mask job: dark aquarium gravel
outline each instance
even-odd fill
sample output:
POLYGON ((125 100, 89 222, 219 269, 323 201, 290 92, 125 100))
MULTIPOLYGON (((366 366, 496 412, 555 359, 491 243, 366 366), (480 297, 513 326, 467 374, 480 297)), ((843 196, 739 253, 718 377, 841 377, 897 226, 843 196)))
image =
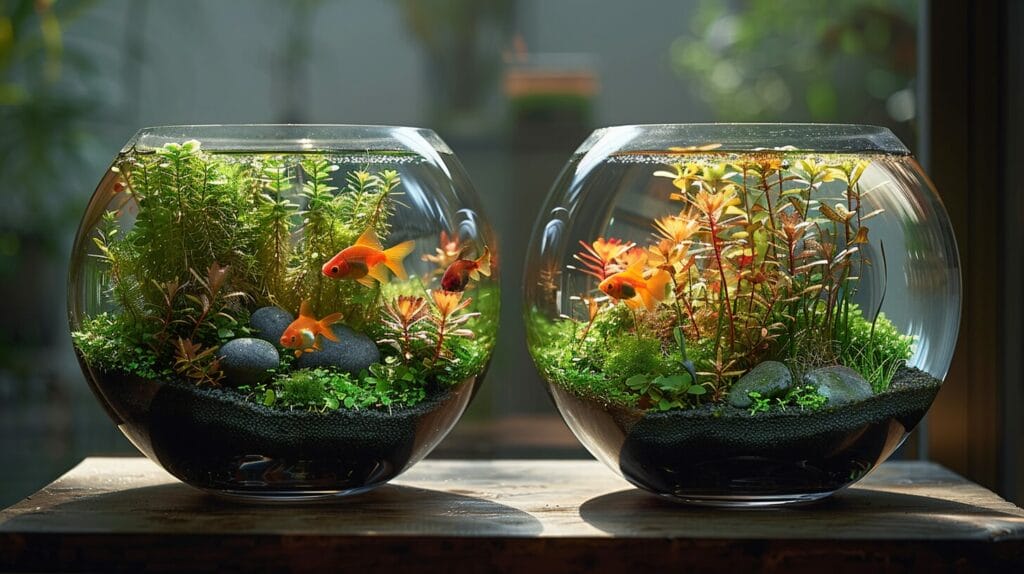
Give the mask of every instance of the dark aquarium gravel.
POLYGON ((364 489, 383 483, 399 474, 433 446, 418 442, 421 429, 436 427, 451 429, 469 398, 466 386, 430 392, 426 400, 412 407, 314 412, 302 409, 284 410, 268 407, 248 401, 234 392, 171 382, 163 385, 154 398, 149 413, 149 430, 155 456, 167 470, 182 480, 200 488, 225 489, 244 494, 248 490, 263 490, 272 484, 285 497, 289 488, 309 492, 319 488, 346 491, 364 489))
POLYGON ((619 463, 623 476, 636 485, 649 490, 686 496, 699 496, 703 494, 768 495, 797 492, 828 493, 844 486, 866 474, 898 447, 906 433, 919 423, 938 391, 942 382, 917 369, 905 368, 895 375, 890 390, 860 401, 814 411, 802 411, 795 408, 751 415, 749 410, 717 405, 695 410, 673 411, 646 414, 629 429, 621 449, 619 463))

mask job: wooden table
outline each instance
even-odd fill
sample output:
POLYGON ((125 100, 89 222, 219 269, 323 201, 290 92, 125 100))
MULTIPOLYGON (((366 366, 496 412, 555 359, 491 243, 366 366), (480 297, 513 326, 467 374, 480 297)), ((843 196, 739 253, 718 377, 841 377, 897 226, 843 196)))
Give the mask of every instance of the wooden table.
POLYGON ((424 461, 391 484, 358 497, 303 505, 244 506, 220 500, 179 483, 148 460, 139 458, 90 458, 38 493, 0 513, 0 570, 117 571, 319 571, 397 569, 408 571, 554 572, 631 570, 635 573, 678 571, 682 566, 735 574, 759 568, 768 571, 833 573, 845 571, 895 572, 977 571, 1024 572, 1024 511, 938 465, 921 462, 887 463, 858 485, 814 506, 742 511, 689 508, 636 490, 595 461, 424 461))

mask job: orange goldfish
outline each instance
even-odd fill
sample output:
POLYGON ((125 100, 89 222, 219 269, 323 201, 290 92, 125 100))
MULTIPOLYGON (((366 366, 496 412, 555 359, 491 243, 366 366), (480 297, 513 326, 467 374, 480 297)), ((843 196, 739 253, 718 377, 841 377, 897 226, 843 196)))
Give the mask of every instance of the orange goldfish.
POLYGON ((631 308, 635 309, 642 306, 649 310, 653 310, 657 302, 663 300, 666 295, 666 287, 672 278, 665 270, 658 270, 648 279, 644 279, 643 272, 646 258, 638 258, 623 271, 613 274, 602 281, 599 285, 599 289, 614 299, 624 301, 631 308))
POLYGON ((447 268, 441 280, 442 290, 453 292, 459 292, 464 291, 470 279, 479 281, 480 275, 491 276, 491 259, 489 248, 485 247, 482 255, 477 260, 457 259, 447 268))
POLYGON ((308 301, 302 301, 299 312, 299 317, 286 328, 279 341, 282 347, 295 350, 295 356, 299 357, 305 352, 319 351, 319 336, 335 342, 339 342, 331 328, 332 324, 339 322, 342 318, 342 313, 333 313, 319 320, 315 318, 309 305, 308 301))
POLYGON ((342 250, 323 265, 322 274, 335 279, 353 279, 366 286, 372 287, 374 280, 384 284, 388 281, 385 268, 390 269, 399 279, 405 279, 407 275, 402 264, 403 260, 415 247, 414 241, 410 240, 384 250, 371 226, 358 238, 355 244, 342 250))

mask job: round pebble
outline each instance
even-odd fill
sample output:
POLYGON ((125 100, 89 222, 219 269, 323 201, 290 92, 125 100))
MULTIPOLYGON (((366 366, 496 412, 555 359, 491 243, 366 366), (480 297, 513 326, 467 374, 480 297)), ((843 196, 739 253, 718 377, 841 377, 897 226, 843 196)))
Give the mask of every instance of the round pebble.
POLYGON ((340 341, 336 342, 320 337, 320 350, 303 353, 297 360, 295 364, 296 368, 333 367, 357 375, 372 364, 380 361, 380 353, 375 343, 366 335, 356 332, 344 325, 333 325, 332 330, 340 341))
POLYGON ((728 395, 728 402, 733 406, 739 408, 748 408, 752 402, 748 393, 754 391, 760 393, 762 398, 775 398, 783 395, 791 388, 793 380, 792 374, 786 365, 777 361, 766 361, 757 365, 741 377, 732 387, 728 395))
POLYGON ((280 356, 276 347, 272 344, 262 339, 252 338, 239 338, 229 341, 221 346, 218 352, 220 359, 220 365, 225 375, 225 383, 230 386, 253 385, 267 380, 270 375, 269 370, 278 367, 280 363, 280 356))
POLYGON ((828 397, 828 406, 841 405, 865 400, 873 396, 873 391, 870 383, 854 370, 848 367, 839 365, 821 368, 806 373, 803 378, 805 383, 816 387, 818 394, 828 397))
POLYGON ((253 312, 250 318, 250 326, 256 331, 256 336, 263 340, 267 341, 274 345, 278 344, 281 336, 285 330, 294 320, 294 316, 287 311, 279 307, 273 306, 262 307, 253 312))

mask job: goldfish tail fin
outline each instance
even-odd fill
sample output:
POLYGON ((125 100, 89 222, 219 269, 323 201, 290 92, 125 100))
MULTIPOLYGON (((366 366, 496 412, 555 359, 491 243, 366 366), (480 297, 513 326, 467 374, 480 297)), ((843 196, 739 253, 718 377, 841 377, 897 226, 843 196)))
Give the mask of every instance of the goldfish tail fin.
POLYGON ((319 320, 320 334, 325 338, 334 342, 339 342, 339 340, 333 331, 332 325, 340 321, 342 317, 342 313, 335 313, 324 317, 320 322, 319 320))
POLYGON ((635 309, 642 307, 649 311, 653 310, 656 305, 653 295, 648 289, 644 288, 636 289, 636 296, 628 300, 626 304, 633 303, 631 307, 635 309))
POLYGON ((407 278, 407 274, 404 268, 403 263, 404 258, 410 254, 416 246, 414 240, 408 240, 392 247, 384 251, 385 259, 384 263, 399 279, 403 280, 407 278))
POLYGON ((639 258, 632 263, 622 272, 630 276, 637 277, 641 279, 643 278, 644 267, 646 263, 646 258, 639 258))
MULTIPOLYGON (((476 261, 478 267, 476 271, 478 274, 490 277, 491 275, 491 255, 488 247, 485 246, 483 253, 476 261)), ((474 277, 474 279, 478 279, 478 277, 474 277)))
POLYGON ((376 250, 384 250, 371 224, 363 233, 362 233, 356 241, 356 245, 360 245, 372 248, 376 250))
MULTIPOLYGON (((388 278, 385 270, 382 265, 376 265, 368 270, 367 278, 369 278, 383 284, 388 282, 388 278)), ((372 285, 372 281, 370 284, 372 285)))
POLYGON ((300 316, 309 317, 313 317, 314 315, 311 307, 308 300, 303 300, 300 305, 299 314, 300 316))
POLYGON ((654 302, 660 302, 666 298, 666 289, 671 280, 671 276, 667 271, 659 270, 647 281, 646 288, 640 291, 645 292, 650 296, 650 303, 646 303, 649 310, 654 308, 654 302))
POLYGON ((322 318, 319 322, 322 327, 326 328, 332 325, 341 321, 344 315, 340 312, 336 312, 328 315, 322 318))

